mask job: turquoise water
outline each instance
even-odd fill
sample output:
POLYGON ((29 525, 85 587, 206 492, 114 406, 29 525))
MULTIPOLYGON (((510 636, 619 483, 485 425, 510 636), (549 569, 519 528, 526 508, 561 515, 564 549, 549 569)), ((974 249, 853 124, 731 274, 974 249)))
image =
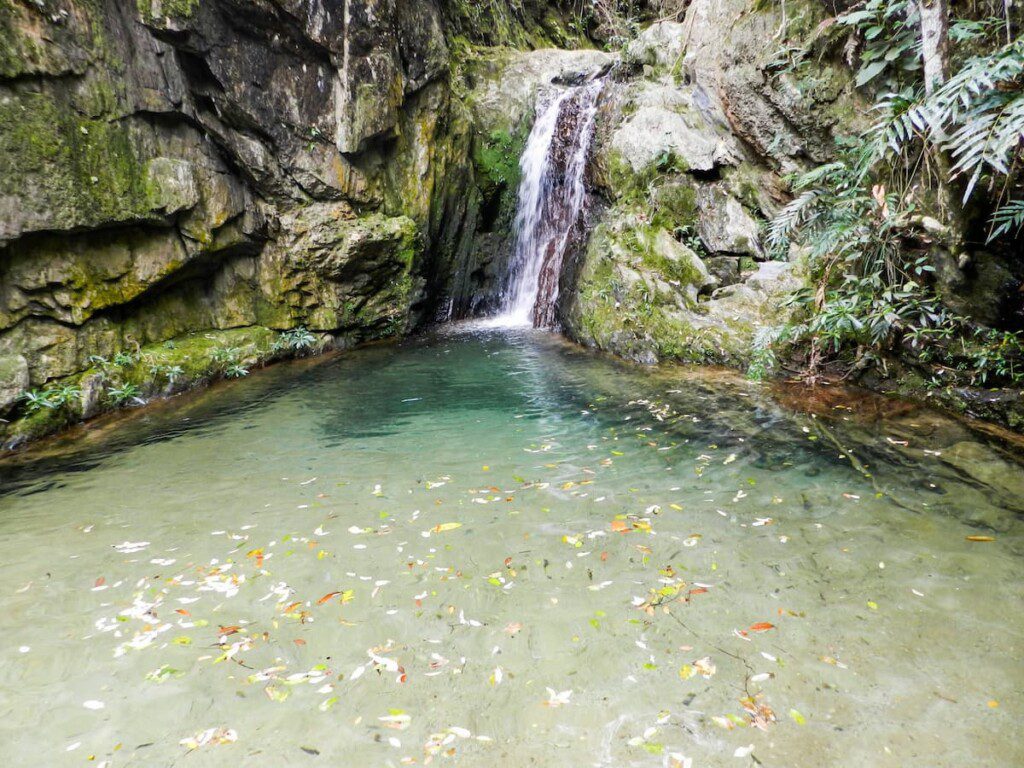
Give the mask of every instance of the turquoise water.
POLYGON ((0 744, 12 766, 567 766, 1016 766, 1024 763, 1018 723, 1024 699, 1024 531, 1020 516, 1024 475, 1001 448, 936 413, 839 392, 804 409, 807 393, 773 389, 722 372, 651 371, 609 361, 542 333, 461 329, 396 346, 363 349, 313 365, 280 366, 0 464, 0 661, 0 744))

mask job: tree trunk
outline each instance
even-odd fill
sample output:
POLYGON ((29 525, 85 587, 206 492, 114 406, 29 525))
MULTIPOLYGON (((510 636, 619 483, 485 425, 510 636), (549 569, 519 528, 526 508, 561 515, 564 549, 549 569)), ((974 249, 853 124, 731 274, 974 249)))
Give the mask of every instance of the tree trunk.
POLYGON ((948 31, 949 17, 947 0, 920 0, 919 6, 925 91, 929 95, 948 78, 949 61, 948 46, 948 31))

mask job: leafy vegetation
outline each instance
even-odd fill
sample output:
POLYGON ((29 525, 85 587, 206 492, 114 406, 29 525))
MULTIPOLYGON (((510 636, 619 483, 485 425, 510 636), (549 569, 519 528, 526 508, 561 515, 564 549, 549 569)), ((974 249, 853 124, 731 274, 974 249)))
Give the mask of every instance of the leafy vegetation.
POLYGON ((1018 247, 1024 218, 1024 38, 1005 40, 1006 20, 995 15, 949 20, 944 33, 953 63, 929 61, 921 41, 922 20, 917 4, 898 0, 868 0, 835 19, 832 34, 848 34, 846 47, 860 50, 855 86, 872 91, 877 119, 867 132, 841 144, 835 161, 789 178, 796 197, 771 224, 767 242, 777 258, 786 255, 795 243, 806 255, 814 286, 791 298, 802 309, 796 322, 758 337, 751 376, 762 376, 774 363, 778 347, 792 344, 805 351, 804 375, 815 380, 826 362, 842 363, 849 374, 884 361, 892 353, 909 352, 949 376, 936 382, 964 381, 984 385, 1022 382, 1024 337, 1012 329, 989 329, 954 311, 935 265, 968 263, 972 252, 984 247, 1010 254, 1018 247))
POLYGON ((109 401, 116 406, 123 406, 140 400, 141 390, 137 385, 129 382, 108 389, 106 394, 109 401))
POLYGON ((32 414, 44 409, 58 410, 73 403, 81 398, 82 394, 80 387, 70 385, 52 387, 40 390, 38 389, 27 392, 22 395, 27 413, 32 414))
POLYGON ((310 331, 304 326, 300 326, 294 329, 282 332, 272 347, 273 351, 278 352, 286 351, 299 354, 307 353, 315 349, 318 343, 318 337, 310 331))

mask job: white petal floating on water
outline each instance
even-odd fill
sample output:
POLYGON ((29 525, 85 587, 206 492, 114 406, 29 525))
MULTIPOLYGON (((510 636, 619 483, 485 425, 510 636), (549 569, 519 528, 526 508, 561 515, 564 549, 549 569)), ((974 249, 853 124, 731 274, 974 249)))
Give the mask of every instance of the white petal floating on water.
POLYGON ((100 710, 105 708, 105 704, 101 701, 97 700, 88 700, 83 702, 83 706, 87 709, 94 710, 100 710))
POLYGON ((116 545, 111 546, 120 553, 127 554, 138 552, 150 546, 150 542, 133 542, 127 541, 116 545))

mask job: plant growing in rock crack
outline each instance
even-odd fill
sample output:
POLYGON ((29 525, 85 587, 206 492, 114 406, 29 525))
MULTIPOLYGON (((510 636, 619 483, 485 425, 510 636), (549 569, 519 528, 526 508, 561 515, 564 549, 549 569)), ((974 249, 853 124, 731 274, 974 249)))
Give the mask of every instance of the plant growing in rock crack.
POLYGON ((74 385, 63 385, 65 386, 47 388, 42 390, 34 390, 24 393, 21 397, 29 414, 35 413, 43 409, 57 410, 73 403, 81 398, 82 393, 80 388, 74 385))
POLYGON ((211 359, 215 362, 223 364, 229 364, 237 360, 242 351, 238 348, 234 347, 217 347, 211 354, 211 359))
POLYGON ((121 368, 130 367, 136 364, 139 360, 139 356, 131 353, 119 352, 113 356, 113 365, 121 368))
POLYGON ((241 363, 242 350, 236 347, 219 347, 211 353, 211 358, 222 370, 225 376, 229 378, 239 378, 249 375, 249 370, 241 363))
POLYGON ((170 385, 174 385, 184 374, 183 368, 179 365, 159 364, 153 364, 150 368, 150 373, 154 378, 165 377, 170 385))
POLYGON ((681 227, 677 227, 673 233, 675 239, 685 245, 702 258, 710 256, 694 225, 686 225, 681 227))
POLYGON ((249 375, 249 370, 240 364, 238 363, 233 363, 226 368, 225 375, 228 378, 241 378, 249 375))
POLYGON ((316 335, 311 332, 304 326, 300 326, 294 329, 282 332, 271 348, 274 352, 289 351, 298 353, 310 351, 316 346, 318 340, 316 335))
POLYGON ((138 386, 129 382, 116 387, 108 388, 106 394, 109 401, 116 406, 122 406, 134 402, 141 402, 141 392, 138 386))

